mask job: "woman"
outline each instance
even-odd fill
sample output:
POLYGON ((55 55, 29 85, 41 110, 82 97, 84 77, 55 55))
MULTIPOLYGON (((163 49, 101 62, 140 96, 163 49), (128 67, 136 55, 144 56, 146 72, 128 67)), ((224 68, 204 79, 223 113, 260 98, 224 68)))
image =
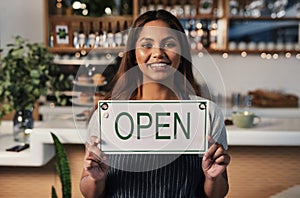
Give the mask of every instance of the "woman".
MULTIPOLYGON (((182 197, 224 197, 228 191, 228 184, 226 168, 230 161, 230 157, 226 151, 227 147, 226 133, 222 114, 215 104, 211 102, 209 112, 210 127, 208 127, 211 139, 210 147, 203 157, 185 154, 174 158, 164 155, 125 155, 107 156, 98 149, 99 138, 92 136, 91 142, 86 144, 86 154, 84 160, 84 168, 80 185, 82 194, 86 197, 182 197), (130 171, 112 167, 112 162, 134 167, 137 163, 148 164, 153 161, 159 162, 172 158, 167 164, 144 171, 130 171)), ((118 72, 114 80, 115 85, 112 91, 108 94, 107 99, 158 100, 180 100, 197 99, 200 92, 193 76, 189 45, 183 29, 176 17, 164 10, 146 12, 137 18, 133 25, 128 38, 127 51, 123 58, 118 72)), ((98 130, 98 113, 95 113, 90 120, 89 131, 97 136, 98 130)))

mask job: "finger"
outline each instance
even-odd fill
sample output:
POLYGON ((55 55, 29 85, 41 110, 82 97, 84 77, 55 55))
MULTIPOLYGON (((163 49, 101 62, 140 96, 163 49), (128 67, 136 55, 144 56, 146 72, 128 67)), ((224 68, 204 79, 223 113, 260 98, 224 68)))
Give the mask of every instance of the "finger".
POLYGON ((93 160, 85 160, 84 163, 84 167, 86 170, 92 168, 97 167, 99 164, 93 160))
POLYGON ((100 138, 97 137, 93 142, 93 145, 96 146, 99 144, 100 144, 100 138))
POLYGON ((203 158, 203 160, 212 159, 214 154, 218 148, 218 144, 216 143, 214 143, 207 151, 204 155, 203 158))
POLYGON ((97 136, 91 136, 89 140, 87 142, 88 144, 93 145, 97 143, 98 145, 100 142, 100 138, 97 136))
POLYGON ((93 160, 99 164, 106 163, 104 164, 109 164, 109 156, 103 152, 99 150, 100 151, 100 155, 99 153, 98 155, 92 152, 90 152, 87 158, 88 159, 93 160))
POLYGON ((222 165, 226 165, 226 166, 230 164, 230 156, 227 154, 225 154, 219 157, 215 160, 216 163, 222 165))
POLYGON ((214 153, 212 157, 211 155, 211 159, 214 160, 221 156, 225 154, 227 154, 227 152, 221 144, 216 143, 217 147, 217 148, 214 153))
POLYGON ((91 146, 88 142, 86 145, 86 150, 87 152, 91 152, 95 153, 95 154, 100 156, 101 155, 101 151, 99 147, 98 145, 97 147, 98 143, 94 142, 91 146))

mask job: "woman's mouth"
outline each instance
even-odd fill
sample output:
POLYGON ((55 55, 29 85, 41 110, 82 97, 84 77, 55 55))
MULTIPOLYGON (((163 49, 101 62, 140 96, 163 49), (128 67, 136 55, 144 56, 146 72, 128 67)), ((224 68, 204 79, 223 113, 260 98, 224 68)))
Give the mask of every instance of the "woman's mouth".
POLYGON ((150 67, 152 70, 157 71, 165 71, 169 66, 170 68, 170 64, 166 63, 150 63, 152 64, 147 64, 147 67, 150 67))

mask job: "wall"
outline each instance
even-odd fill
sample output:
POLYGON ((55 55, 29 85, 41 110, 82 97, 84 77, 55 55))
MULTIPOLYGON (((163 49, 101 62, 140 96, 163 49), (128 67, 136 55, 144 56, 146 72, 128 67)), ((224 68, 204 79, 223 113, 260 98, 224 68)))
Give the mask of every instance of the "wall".
POLYGON ((290 58, 286 58, 284 54, 280 54, 278 59, 264 59, 260 57, 260 54, 250 55, 244 58, 239 55, 231 55, 226 59, 223 58, 221 54, 215 54, 211 56, 206 54, 201 58, 194 56, 196 69, 203 75, 204 75, 207 80, 208 85, 213 93, 217 92, 224 93, 230 96, 232 92, 237 91, 241 92, 242 94, 246 94, 249 90, 253 90, 259 88, 270 90, 277 90, 296 94, 296 95, 300 96, 300 78, 298 77, 300 73, 300 59, 295 58, 295 54, 290 58), (225 91, 221 89, 225 86, 225 91), (221 84, 223 80, 223 86, 221 84))
POLYGON ((32 41, 37 42, 44 42, 44 0, 10 0, 8 1, 1 1, 0 6, 0 48, 5 48, 6 44, 12 41, 13 36, 19 35, 32 41))

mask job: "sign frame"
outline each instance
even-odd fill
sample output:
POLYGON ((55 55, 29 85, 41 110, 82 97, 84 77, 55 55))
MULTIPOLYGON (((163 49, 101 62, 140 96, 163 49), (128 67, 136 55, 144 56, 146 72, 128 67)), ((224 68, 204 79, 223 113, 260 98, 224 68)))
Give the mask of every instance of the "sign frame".
MULTIPOLYGON (((208 147, 208 138, 207 140, 208 130, 209 104, 209 100, 202 99, 200 100, 99 100, 98 102, 99 112, 98 110, 99 116, 99 132, 101 140, 101 144, 99 146, 100 150, 108 154, 203 154, 207 151, 208 147), (106 115, 108 108, 114 104, 131 105, 138 104, 149 105, 149 106, 157 104, 165 105, 167 104, 178 105, 176 106, 181 107, 180 105, 190 104, 197 105, 199 109, 199 111, 203 110, 203 124, 204 132, 195 132, 196 134, 199 133, 203 139, 201 143, 202 147, 201 149, 194 149, 164 150, 159 149, 155 150, 146 150, 148 149, 136 150, 137 149, 129 150, 120 149, 112 150, 108 150, 106 144, 106 139, 104 138, 105 134, 104 130, 102 129, 102 125, 103 121, 108 114, 106 115)), ((195 141, 194 139, 190 141, 195 141)))

